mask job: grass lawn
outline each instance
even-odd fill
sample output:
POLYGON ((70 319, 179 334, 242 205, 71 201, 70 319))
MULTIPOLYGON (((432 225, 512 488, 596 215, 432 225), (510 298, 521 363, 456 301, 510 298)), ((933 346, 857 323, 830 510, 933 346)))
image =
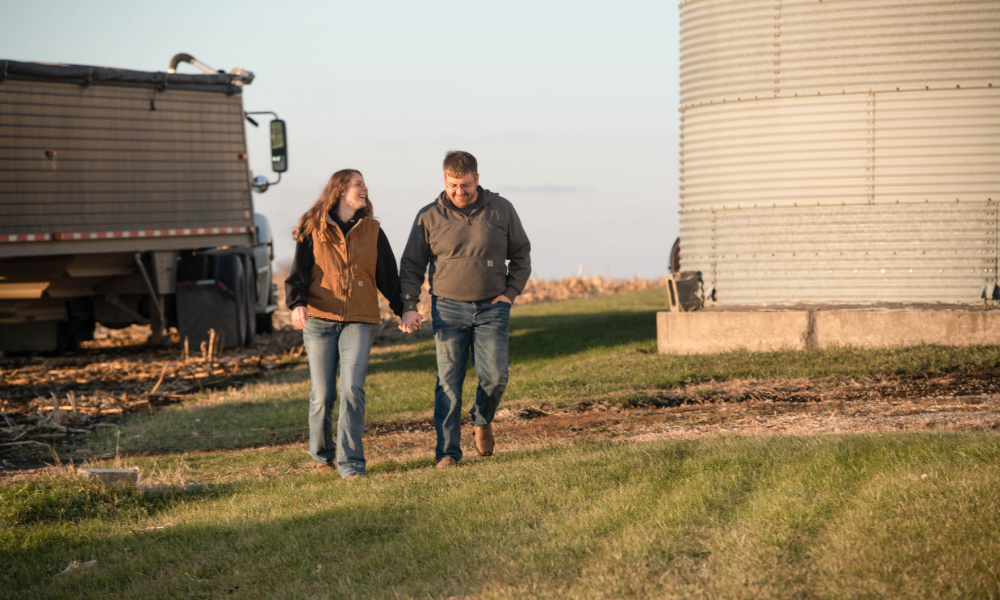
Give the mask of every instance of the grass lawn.
MULTIPOLYGON (((366 479, 349 482, 303 470, 308 371, 301 365, 239 390, 212 393, 149 415, 132 415, 80 447, 55 450, 78 457, 113 455, 117 443, 127 464, 137 466, 156 483, 214 482, 200 487, 165 486, 141 491, 105 489, 61 475, 0 485, 0 598, 197 597, 651 597, 753 598, 860 597, 1000 598, 1000 437, 995 433, 893 433, 799 437, 720 437, 640 443, 582 441, 546 449, 509 451, 441 473, 432 468, 432 447, 423 458, 372 463, 366 479), (60 574, 73 561, 94 564, 60 574)), ((929 346, 880 351, 836 350, 669 357, 656 355, 654 312, 663 308, 662 289, 649 292, 515 308, 512 314, 511 382, 503 407, 595 401, 640 403, 680 384, 716 379, 784 377, 851 377, 1000 365, 1000 347, 955 349, 929 346)), ((433 341, 426 336, 407 344, 377 349, 369 369, 367 418, 376 422, 429 415, 434 381, 433 341)))
MULTIPOLYGON (((662 356, 656 353, 655 311, 664 309, 663 289, 637 293, 518 307, 512 311, 510 347, 510 381, 501 406, 508 408, 540 404, 559 405, 589 401, 641 403, 679 385, 701 381, 774 377, 857 377, 896 372, 947 371, 966 365, 1000 365, 1000 346, 951 348, 930 345, 888 350, 837 349, 759 353, 741 351, 697 356, 662 356)), ((114 454, 117 443, 122 452, 170 452, 245 447, 305 440, 309 386, 307 366, 303 363, 247 389, 211 394, 151 415, 134 415, 122 423, 120 439, 113 428, 96 437, 86 450, 92 457, 114 454)), ((374 422, 427 415, 432 411, 436 373, 433 338, 423 333, 412 343, 376 348, 370 362, 366 388, 366 419, 374 422)), ((474 393, 475 376, 471 364, 466 381, 466 399, 474 393)))
POLYGON ((185 492, 108 492, 68 480, 51 480, 2 490, 5 526, 0 534, 0 576, 7 580, 0 595, 19 598, 287 597, 755 597, 996 598, 1000 590, 1000 439, 996 435, 911 434, 801 438, 717 438, 642 444, 584 444, 533 453, 505 454, 448 472, 415 467, 351 482, 317 475, 300 475, 185 492), (72 560, 98 562, 91 568, 57 575, 72 560), (72 506, 72 514, 60 514, 58 506, 72 506))

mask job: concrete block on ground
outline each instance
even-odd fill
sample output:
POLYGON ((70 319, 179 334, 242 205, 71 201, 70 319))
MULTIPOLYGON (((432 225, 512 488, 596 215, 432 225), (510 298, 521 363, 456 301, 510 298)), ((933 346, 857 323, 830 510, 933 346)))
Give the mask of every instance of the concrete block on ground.
POLYGON ((658 351, 663 354, 695 354, 724 352, 743 348, 752 351, 771 351, 783 349, 803 350, 807 348, 810 329, 809 311, 796 311, 696 312, 657 312, 657 329, 658 351))
POLYGON ((1000 311, 944 310, 903 310, 881 311, 846 310, 842 311, 817 311, 815 319, 816 344, 818 348, 845 346, 872 348, 915 345, 923 343, 951 346, 982 345, 994 345, 1000 343, 1000 311))
POLYGON ((124 487, 136 487, 140 480, 139 471, 118 469, 80 468, 77 472, 79 478, 83 480, 94 481, 107 485, 114 485, 124 487))

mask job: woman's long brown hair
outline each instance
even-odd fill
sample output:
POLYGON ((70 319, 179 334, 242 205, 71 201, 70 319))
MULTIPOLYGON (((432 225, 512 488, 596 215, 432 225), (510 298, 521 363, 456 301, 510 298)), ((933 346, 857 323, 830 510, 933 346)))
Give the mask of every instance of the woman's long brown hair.
MULTIPOLYGON (((292 237, 296 242, 303 242, 315 233, 319 241, 326 241, 329 237, 329 224, 326 219, 326 215, 335 207, 345 192, 354 173, 361 175, 361 172, 355 169, 344 169, 336 172, 331 177, 320 196, 313 206, 302 215, 293 231, 292 237)), ((371 217, 373 213, 373 208, 370 200, 366 199, 365 215, 371 217)))

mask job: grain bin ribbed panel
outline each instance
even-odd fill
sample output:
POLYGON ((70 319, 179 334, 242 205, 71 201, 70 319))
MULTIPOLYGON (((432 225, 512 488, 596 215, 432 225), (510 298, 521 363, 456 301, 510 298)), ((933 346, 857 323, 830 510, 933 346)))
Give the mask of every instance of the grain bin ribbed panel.
POLYGON ((719 301, 734 304, 777 302, 900 300, 930 302, 954 302, 956 297, 977 298, 984 280, 995 277, 997 207, 968 203, 954 207, 937 204, 833 207, 824 206, 706 211, 692 215, 681 230, 685 269, 701 270, 707 288, 715 287, 719 301))
POLYGON ((782 0, 692 0, 681 4, 681 91, 682 115, 681 240, 683 270, 700 270, 721 304, 803 301, 976 301, 984 283, 997 281, 997 204, 1000 194, 1000 1, 782 0))
POLYGON ((681 106, 773 97, 925 89, 948 89, 997 83, 1000 58, 1000 3, 995 0, 840 0, 823 2, 816 0, 692 0, 681 3, 681 106))

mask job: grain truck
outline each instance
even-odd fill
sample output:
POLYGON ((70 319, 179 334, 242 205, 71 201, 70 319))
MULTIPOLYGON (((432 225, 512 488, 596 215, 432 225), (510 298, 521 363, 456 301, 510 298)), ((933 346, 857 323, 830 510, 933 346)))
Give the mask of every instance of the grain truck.
MULTIPOLYGON (((252 191, 263 192, 272 184, 263 174, 254 178, 249 169, 245 122, 258 123, 244 111, 242 92, 254 75, 237 67, 228 73, 213 70, 187 54, 178 54, 164 73, 89 66, 35 63, 0 60, 0 353, 69 352, 94 335, 96 322, 113 329, 141 323, 152 325, 151 343, 161 342, 165 328, 174 327, 196 348, 214 330, 228 348, 251 345, 257 331, 271 329, 271 314, 276 308, 276 290, 271 280, 272 238, 266 218, 254 213, 252 191), (201 69, 201 75, 175 72, 182 61, 201 69)), ((288 160, 284 122, 275 116, 270 123, 272 166, 279 180, 288 160)))

